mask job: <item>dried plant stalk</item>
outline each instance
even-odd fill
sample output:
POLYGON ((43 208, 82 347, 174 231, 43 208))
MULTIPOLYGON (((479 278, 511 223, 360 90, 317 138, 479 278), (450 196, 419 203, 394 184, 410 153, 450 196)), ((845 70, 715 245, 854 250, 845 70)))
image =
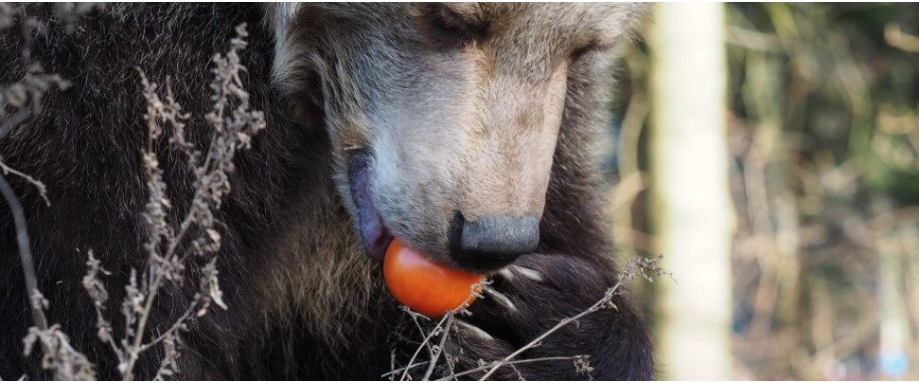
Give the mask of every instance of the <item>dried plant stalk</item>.
POLYGON ((429 332, 425 331, 417 321, 418 317, 425 317, 412 311, 407 307, 402 307, 412 318, 422 335, 423 339, 405 366, 396 368, 393 361, 393 369, 380 377, 393 379, 400 373, 399 381, 413 380, 409 372, 417 367, 428 366, 420 380, 433 380, 433 375, 442 354, 449 374, 436 380, 452 380, 474 374, 484 372, 480 380, 487 380, 502 367, 509 367, 515 370, 520 379, 525 380, 515 366, 521 364, 566 360, 571 361, 577 372, 589 377, 593 370, 588 355, 579 355, 522 359, 516 360, 522 353, 540 346, 542 341, 549 336, 590 314, 606 309, 618 309, 612 300, 622 293, 621 289, 627 282, 640 277, 652 281, 655 276, 673 276, 657 265, 662 256, 652 258, 638 257, 631 259, 618 277, 617 283, 608 289, 602 297, 594 304, 573 316, 560 320, 557 324, 528 343, 500 360, 490 361, 479 360, 479 366, 460 372, 454 372, 453 360, 457 358, 445 350, 444 346, 450 335, 456 315, 466 315, 465 306, 446 314, 429 332), (429 361, 415 363, 416 358, 426 348, 430 356, 429 361), (431 346, 432 339, 439 334, 440 338, 437 345, 431 346))
POLYGON ((249 148, 254 135, 266 127, 264 115, 250 108, 248 94, 244 89, 241 74, 245 69, 238 55, 247 45, 244 39, 247 35, 244 24, 236 28, 237 37, 232 40, 228 54, 214 56, 213 80, 211 84, 213 109, 205 118, 214 130, 210 145, 204 157, 187 138, 185 128, 190 115, 182 111, 167 82, 165 98, 157 92, 158 87, 139 69, 143 95, 147 102, 147 111, 144 116, 148 131, 148 139, 143 158, 148 194, 144 216, 148 226, 147 240, 144 247, 148 257, 146 268, 139 273, 133 269, 121 310, 125 320, 124 336, 118 343, 112 337, 112 329, 102 310, 108 295, 98 276, 103 270, 90 253, 89 271, 84 280, 84 286, 92 298, 97 311, 98 338, 109 344, 119 359, 119 372, 125 380, 135 379, 135 367, 142 353, 161 344, 166 351, 154 379, 161 380, 177 373, 181 341, 180 332, 187 331, 190 318, 206 315, 212 303, 226 310, 218 280, 217 254, 221 246, 221 236, 215 225, 214 214, 230 191, 229 175, 234 171, 233 160, 238 150, 249 148), (193 173, 194 195, 187 213, 176 228, 169 224, 170 212, 173 208, 154 147, 159 138, 170 133, 168 141, 174 149, 184 154, 193 173), (199 271, 198 290, 174 323, 156 336, 148 336, 148 328, 158 293, 169 284, 180 286, 185 282, 187 265, 195 259, 208 259, 207 263, 199 271), (189 239, 187 248, 180 245, 189 239))

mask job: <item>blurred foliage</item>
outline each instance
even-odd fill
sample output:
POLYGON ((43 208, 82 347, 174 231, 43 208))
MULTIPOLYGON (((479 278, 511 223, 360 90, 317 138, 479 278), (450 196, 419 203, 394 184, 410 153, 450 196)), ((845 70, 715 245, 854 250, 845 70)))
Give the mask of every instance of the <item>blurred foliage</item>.
POLYGON ((801 156, 811 160, 818 156, 839 166, 850 160, 856 171, 865 177, 866 192, 887 194, 904 204, 919 204, 919 167, 916 160, 919 137, 916 111, 919 98, 919 47, 904 36, 915 37, 919 31, 919 6, 912 4, 827 4, 817 5, 772 3, 763 5, 753 4, 731 5, 729 15, 728 38, 731 45, 730 53, 732 108, 739 118, 780 118, 783 130, 795 133, 799 140, 801 156), (763 70, 780 98, 776 110, 755 110, 756 101, 750 102, 750 97, 771 96, 757 89, 745 90, 755 78, 757 70, 763 70))
MULTIPOLYGON (((744 4, 728 4, 726 32, 729 78, 727 118, 732 167, 730 171, 737 226, 733 256, 735 353, 737 378, 782 379, 919 378, 919 5, 907 3, 879 4, 744 4)), ((647 115, 652 108, 647 97, 648 47, 640 43, 623 47, 623 64, 617 75, 620 80, 612 107, 619 117, 612 129, 616 137, 616 158, 610 174, 616 184, 612 206, 621 254, 657 253, 654 237, 646 225, 647 199, 647 115)), ((654 291, 638 290, 652 320, 654 291)), ((675 273, 675 279, 692 277, 675 273)))

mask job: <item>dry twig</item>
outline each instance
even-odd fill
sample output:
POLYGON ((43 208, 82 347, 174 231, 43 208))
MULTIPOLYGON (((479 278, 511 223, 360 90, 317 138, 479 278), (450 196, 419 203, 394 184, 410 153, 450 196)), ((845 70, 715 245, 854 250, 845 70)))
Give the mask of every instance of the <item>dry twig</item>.
POLYGON ((544 339, 587 315, 606 308, 615 309, 614 298, 621 293, 622 286, 628 281, 640 277, 651 281, 656 276, 671 274, 656 265, 661 256, 652 258, 637 257, 629 261, 623 271, 618 277, 618 282, 613 286, 594 304, 574 316, 562 320, 527 344, 500 360, 488 362, 480 360, 480 366, 461 372, 454 372, 451 357, 445 350, 444 346, 450 333, 455 315, 465 311, 464 308, 446 314, 429 333, 425 332, 415 318, 421 315, 403 307, 412 317, 424 337, 405 367, 395 368, 381 377, 392 377, 401 372, 400 381, 410 378, 409 371, 418 367, 428 366, 421 380, 431 380, 441 355, 445 358, 450 374, 437 380, 451 380, 476 373, 486 371, 480 380, 486 380, 502 367, 512 367, 522 380, 523 377, 515 365, 529 363, 564 360, 572 361, 577 372, 590 376, 593 369, 589 362, 589 356, 583 355, 548 357, 514 360, 523 353, 539 346, 544 339), (417 357, 426 347, 431 355, 431 360, 414 363, 417 357), (439 334, 441 338, 438 345, 430 346, 431 339, 439 334))
POLYGON ((134 380, 134 369, 142 353, 162 343, 165 353, 154 379, 161 380, 177 373, 181 331, 187 330, 190 318, 205 315, 212 303, 226 310, 218 283, 217 254, 221 245, 221 236, 216 227, 215 212, 230 192, 229 175, 234 171, 233 160, 238 150, 248 148, 254 135, 266 127, 263 113, 250 109, 248 93, 244 90, 241 75, 245 70, 237 54, 247 46, 244 39, 247 35, 244 24, 236 28, 237 33, 226 56, 215 55, 212 88, 213 111, 205 117, 214 130, 210 145, 204 157, 186 137, 185 127, 190 115, 183 112, 167 83, 165 100, 157 92, 157 84, 150 82, 143 72, 138 69, 147 106, 145 117, 149 134, 143 158, 149 196, 144 215, 148 225, 148 237, 145 247, 148 257, 146 269, 139 275, 133 268, 122 306, 122 314, 125 318, 124 336, 117 344, 112 337, 111 327, 101 311, 107 296, 103 283, 97 277, 101 269, 90 253, 89 270, 83 283, 96 305, 98 337, 109 344, 119 359, 119 371, 125 380, 134 380), (188 211, 177 228, 170 226, 168 218, 172 206, 154 145, 171 127, 170 145, 185 155, 193 172, 195 191, 188 211), (166 285, 181 286, 185 280, 186 265, 193 261, 192 257, 209 260, 200 270, 198 289, 182 313, 158 335, 148 340, 147 331, 157 296, 166 285), (189 250, 179 246, 191 235, 189 250))

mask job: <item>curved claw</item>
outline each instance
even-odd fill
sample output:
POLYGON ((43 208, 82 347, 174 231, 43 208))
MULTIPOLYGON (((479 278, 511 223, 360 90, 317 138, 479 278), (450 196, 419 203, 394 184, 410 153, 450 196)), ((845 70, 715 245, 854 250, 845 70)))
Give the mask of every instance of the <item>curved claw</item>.
POLYGON ((497 274, 509 282, 513 282, 519 276, 534 282, 542 282, 544 281, 542 273, 533 269, 527 267, 516 265, 512 265, 498 271, 497 274))
POLYGON ((515 266, 510 266, 516 273, 532 281, 537 282, 543 282, 544 280, 541 272, 535 270, 527 267, 514 265, 515 266))
POLYGON ((486 286, 483 290, 486 296, 493 298, 495 301, 506 309, 510 311, 516 312, 518 310, 515 304, 505 295, 499 292, 490 286, 486 286))
POLYGON ((496 339, 485 331, 478 327, 470 324, 469 323, 459 319, 455 319, 454 322, 457 326, 458 330, 466 334, 468 334, 480 339, 480 340, 485 341, 492 342, 496 339))

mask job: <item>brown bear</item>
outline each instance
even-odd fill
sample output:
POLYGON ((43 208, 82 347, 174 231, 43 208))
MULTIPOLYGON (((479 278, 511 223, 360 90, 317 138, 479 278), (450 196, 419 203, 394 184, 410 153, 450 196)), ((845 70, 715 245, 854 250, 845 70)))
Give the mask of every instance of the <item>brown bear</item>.
MULTIPOLYGON (((138 67, 162 83, 166 77, 184 110, 203 113, 211 108, 208 89, 212 54, 225 51, 236 25, 247 22, 249 47, 241 54, 251 104, 265 113, 267 127, 236 160, 231 192, 216 215, 222 242, 218 265, 227 310, 215 310, 192 321, 183 336, 178 379, 379 379, 392 368, 394 333, 409 319, 384 287, 379 259, 394 236, 441 264, 490 275, 491 283, 467 315, 457 317, 457 343, 451 347, 458 369, 503 358, 558 323, 592 305, 617 281, 606 217, 601 215, 603 191, 591 144, 609 119, 607 97, 611 89, 610 50, 628 37, 647 7, 629 4, 392 4, 317 4, 155 4, 107 5, 82 16, 75 28, 63 28, 49 5, 27 5, 29 15, 48 21, 48 31, 30 41, 31 58, 71 82, 68 89, 46 94, 40 110, 0 139, 3 162, 47 184, 48 207, 31 185, 17 177, 8 177, 25 210, 40 288, 50 304, 46 314, 94 364, 99 378, 119 378, 117 357, 96 337, 96 312, 81 284, 89 248, 102 263, 108 286, 124 286, 132 268, 141 269, 146 261, 143 244, 149 228, 142 215, 147 198, 141 152, 147 139, 138 67)), ((600 310, 549 336, 520 359, 588 355, 593 369, 588 377, 568 360, 548 360, 499 369, 493 379, 654 379, 654 355, 645 325, 626 296, 618 295, 615 309, 600 310)), ((22 344, 31 320, 10 209, 0 206, 0 377, 48 378, 36 354, 23 357, 22 344)), ((157 148, 174 207, 189 206, 193 187, 186 163, 163 144, 157 148)), ((25 71, 20 30, 0 31, 0 85, 18 81, 25 71)), ((173 286, 159 297, 149 327, 154 335, 172 323, 188 296, 181 286, 173 286)), ((165 351, 159 346, 146 352, 136 367, 137 378, 151 379, 165 351)), ((203 118, 192 118, 186 128, 195 145, 207 146, 209 128, 203 118)), ((124 289, 110 287, 107 313, 119 313, 124 289)), ((125 324, 112 315, 116 340, 125 324)))

